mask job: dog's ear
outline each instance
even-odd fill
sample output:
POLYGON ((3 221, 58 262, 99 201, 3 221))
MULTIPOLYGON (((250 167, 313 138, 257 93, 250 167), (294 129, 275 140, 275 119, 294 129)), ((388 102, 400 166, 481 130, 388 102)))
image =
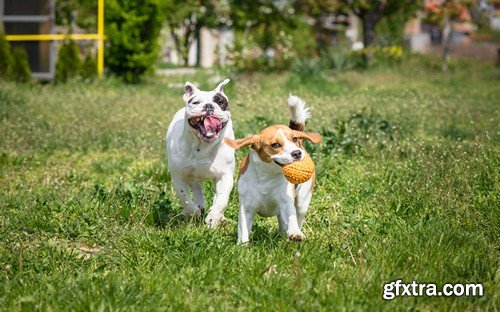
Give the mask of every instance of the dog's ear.
POLYGON ((187 80, 184 86, 184 100, 186 100, 194 94, 198 90, 195 85, 188 81, 187 80))
POLYGON ((225 85, 229 83, 230 81, 230 79, 225 79, 225 80, 218 84, 218 85, 214 90, 214 91, 223 93, 224 91, 223 89, 225 85))
POLYGON ((254 136, 246 138, 234 140, 226 137, 224 140, 226 143, 226 144, 235 149, 238 149, 245 146, 252 145, 256 144, 258 139, 258 138, 255 134, 254 136))
POLYGON ((294 135, 300 139, 304 139, 308 140, 313 143, 316 144, 320 143, 322 139, 322 137, 320 134, 316 133, 305 132, 294 130, 293 131, 294 135))

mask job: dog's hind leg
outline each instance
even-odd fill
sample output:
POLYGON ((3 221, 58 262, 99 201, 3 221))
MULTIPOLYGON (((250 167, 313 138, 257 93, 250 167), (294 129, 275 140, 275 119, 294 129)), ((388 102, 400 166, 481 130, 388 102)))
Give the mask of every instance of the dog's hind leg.
POLYGON ((279 228, 279 231, 281 235, 285 235, 286 237, 287 230, 287 226, 286 222, 281 214, 278 214, 277 216, 279 228))
POLYGON ((214 201, 207 216, 205 220, 206 225, 211 228, 217 227, 220 222, 225 222, 224 212, 228 204, 229 196, 233 186, 233 181, 232 170, 230 174, 223 175, 220 179, 216 180, 215 185, 215 189, 216 193, 214 199, 214 201))
POLYGON ((183 208, 183 212, 185 217, 192 217, 199 218, 201 215, 201 209, 193 201, 190 194, 189 184, 185 182, 182 178, 176 177, 172 177, 173 185, 175 191, 177 196, 180 200, 181 204, 183 208))
POLYGON ((194 200, 197 206, 202 210, 206 209, 205 208, 204 197, 203 198, 202 186, 200 182, 194 182, 192 183, 191 184, 191 188, 194 198, 194 200))

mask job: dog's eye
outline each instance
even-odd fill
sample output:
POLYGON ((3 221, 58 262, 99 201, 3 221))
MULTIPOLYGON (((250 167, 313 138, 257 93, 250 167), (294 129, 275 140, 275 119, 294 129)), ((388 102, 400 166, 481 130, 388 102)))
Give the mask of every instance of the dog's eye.
POLYGON ((276 148, 282 147, 281 146, 281 144, 279 143, 275 143, 271 144, 271 147, 276 148))
POLYGON ((295 144, 298 140, 298 138, 297 137, 293 137, 293 139, 292 139, 295 144))
POLYGON ((188 104, 192 105, 196 105, 200 104, 200 101, 196 99, 196 96, 194 96, 190 98, 188 102, 188 104))
POLYGON ((214 96, 213 101, 224 111, 228 110, 228 103, 226 99, 221 95, 218 94, 214 96))

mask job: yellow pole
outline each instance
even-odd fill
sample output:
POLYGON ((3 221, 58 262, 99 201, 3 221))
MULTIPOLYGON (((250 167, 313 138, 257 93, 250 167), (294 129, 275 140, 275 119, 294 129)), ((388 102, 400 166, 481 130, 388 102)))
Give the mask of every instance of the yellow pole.
POLYGON ((68 39, 79 40, 95 40, 99 39, 99 34, 20 34, 16 35, 5 35, 6 40, 11 41, 60 41, 68 39))
POLYGON ((104 0, 98 0, 98 26, 97 24, 98 32, 98 45, 97 50, 98 56, 97 65, 97 69, 99 77, 102 77, 104 66, 104 0))

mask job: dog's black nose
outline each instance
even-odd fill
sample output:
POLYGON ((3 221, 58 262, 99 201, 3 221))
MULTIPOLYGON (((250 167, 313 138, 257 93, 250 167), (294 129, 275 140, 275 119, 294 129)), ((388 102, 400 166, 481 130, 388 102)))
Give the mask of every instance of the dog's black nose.
POLYGON ((291 155, 294 159, 298 160, 301 158, 302 152, 300 150, 296 150, 292 152, 291 151, 291 155))
POLYGON ((206 110, 208 112, 212 112, 214 111, 214 107, 213 104, 209 103, 208 103, 204 105, 204 110, 206 110))

